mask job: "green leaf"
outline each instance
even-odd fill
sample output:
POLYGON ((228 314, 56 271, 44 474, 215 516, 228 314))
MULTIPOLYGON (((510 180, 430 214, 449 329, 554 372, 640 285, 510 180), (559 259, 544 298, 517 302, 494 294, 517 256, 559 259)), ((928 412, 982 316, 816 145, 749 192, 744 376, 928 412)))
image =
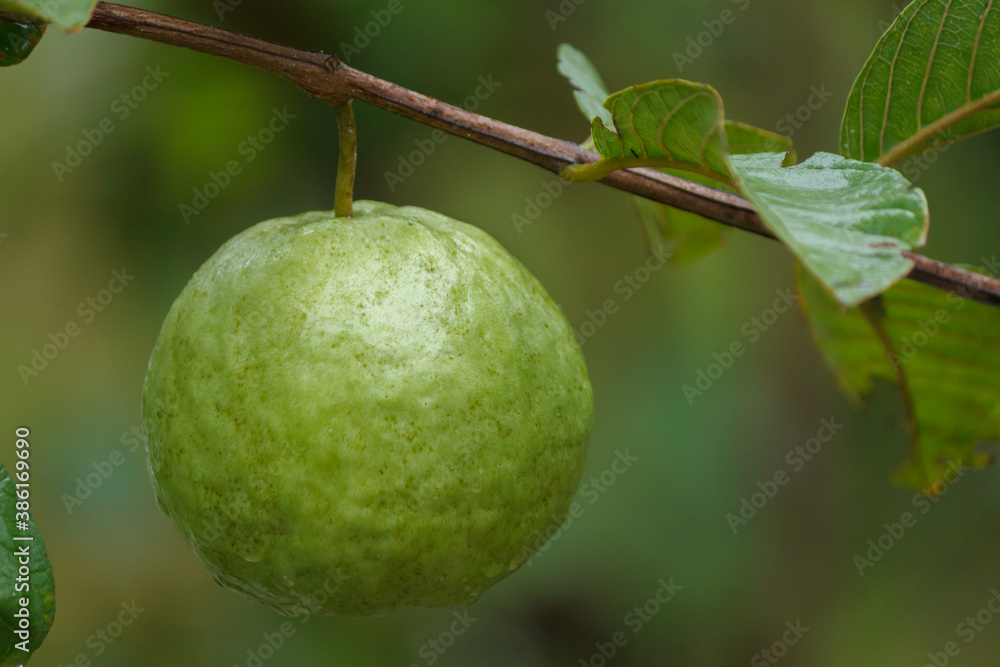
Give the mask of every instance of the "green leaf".
POLYGON ((844 310, 811 277, 800 271, 801 303, 824 355, 847 394, 857 400, 871 391, 873 378, 879 377, 900 384, 908 417, 912 451, 909 460, 896 472, 895 481, 931 494, 938 492, 957 466, 980 468, 988 464, 991 458, 975 450, 978 443, 1000 440, 1000 310, 912 281, 903 281, 881 296, 881 314, 865 314, 858 308, 844 310))
POLYGON ((725 127, 729 154, 733 155, 776 152, 785 152, 789 154, 783 165, 788 166, 795 163, 796 157, 792 140, 782 135, 747 124, 731 121, 726 121, 725 127))
MULTIPOLYGON (((855 305, 882 292, 908 274, 914 264, 901 253, 924 243, 929 222, 926 198, 895 170, 821 153, 800 166, 783 168, 796 159, 793 153, 757 152, 768 147, 790 148, 789 139, 755 127, 725 121, 721 98, 710 86, 679 80, 666 80, 635 86, 609 96, 604 104, 614 118, 614 131, 598 118, 592 122, 593 142, 602 159, 592 163, 569 166, 562 175, 571 180, 596 180, 619 168, 644 167, 687 171, 741 191, 754 205, 764 223, 844 305, 855 305)), ((645 228, 660 230, 659 242, 679 250, 687 242, 694 242, 697 256, 721 240, 718 234, 701 234, 695 219, 678 222, 674 211, 663 211, 658 222, 645 218, 645 228)))
POLYGON ((39 41, 44 33, 46 26, 13 22, 0 20, 0 66, 10 66, 18 64, 28 57, 39 41))
MULTIPOLYGON (((691 264, 712 254, 726 245, 728 228, 721 224, 693 213, 635 196, 635 202, 640 214, 640 218, 651 246, 670 256, 671 263, 677 266, 691 264)), ((748 125, 727 120, 725 126, 730 152, 735 154, 771 151, 789 151, 786 162, 794 163, 794 153, 791 140, 781 135, 748 125)), ((677 170, 665 169, 667 173, 711 187, 720 187, 719 183, 710 178, 677 170)))
POLYGON ((589 121, 599 117, 606 124, 611 125, 613 121, 610 113, 602 104, 609 94, 599 73, 589 59, 581 52, 568 44, 561 44, 557 50, 558 63, 557 70, 575 87, 574 96, 581 111, 589 121))
MULTIPOLYGON (((616 170, 638 166, 685 171, 711 179, 711 185, 735 187, 727 155, 776 151, 792 151, 791 139, 750 125, 724 120, 722 99, 711 86, 677 79, 652 82, 632 87, 608 96, 602 105, 614 120, 612 124, 601 118, 592 119, 592 137, 595 148, 602 157, 598 162, 569 166, 563 176, 577 181, 596 180, 616 170)), ((790 153, 789 162, 794 162, 794 153, 790 153)))
MULTIPOLYGON (((581 111, 590 122, 599 117, 605 126, 614 127, 614 120, 609 110, 604 106, 604 102, 610 95, 597 69, 583 53, 565 42, 557 48, 558 70, 575 88, 574 95, 581 111)), ((725 129, 730 153, 735 154, 787 151, 793 151, 791 139, 782 135, 746 124, 732 121, 725 121, 725 129)))
POLYGON ((883 36, 857 79, 849 96, 841 131, 842 153, 848 157, 887 165, 928 149, 939 141, 950 143, 1000 126, 1000 5, 993 0, 930 1, 914 0, 899 16, 883 36))
MULTIPOLYGON (((787 150, 789 139, 751 126, 724 122, 721 98, 711 87, 676 79, 639 85, 611 95, 604 103, 614 119, 614 132, 598 118, 592 124, 594 143, 602 159, 596 162, 568 167, 562 174, 572 180, 597 180, 617 169, 640 166, 689 171, 738 189, 753 203, 767 227, 846 305, 854 305, 883 291, 909 273, 913 264, 901 253, 924 243, 929 217, 923 192, 913 188, 897 171, 821 153, 798 167, 782 168, 795 159, 793 154, 762 152, 741 155, 730 152, 756 151, 773 145, 787 150)), ((662 243, 680 249, 689 238, 694 240, 699 255, 712 240, 721 240, 717 234, 696 234, 697 221, 674 222, 672 210, 661 215, 662 243)), ((655 227, 646 219, 647 230, 655 227)))
POLYGON ((680 169, 703 175, 729 185, 733 185, 733 177, 728 163, 722 101, 717 92, 708 85, 673 79, 638 85, 613 94, 603 103, 613 118, 613 130, 600 118, 592 120, 592 134, 595 147, 603 159, 593 163, 569 166, 563 173, 570 180, 596 180, 616 170, 637 166, 680 169))
POLYGON ((4 467, 0 464, 0 667, 24 664, 40 645, 51 628, 55 612, 54 583, 52 568, 38 528, 30 514, 25 525, 17 514, 18 490, 4 467), (26 638, 17 634, 24 631, 19 614, 24 609, 28 609, 27 652, 18 647, 26 638), (27 559, 28 576, 23 576, 21 559, 27 559), (29 554, 25 557, 18 552, 26 548, 29 554), (22 599, 27 601, 26 608, 21 605, 22 599), (28 585, 27 590, 23 589, 24 584, 28 585))
POLYGON ((643 227, 652 248, 669 257, 672 264, 679 266, 690 264, 711 254, 725 246, 727 241, 725 226, 692 213, 671 207, 636 196, 634 200, 637 207, 643 227))
POLYGON ((84 27, 90 19, 98 0, 0 0, 0 12, 22 16, 52 24, 67 30, 74 30, 84 27))
POLYGON ((754 205, 765 224, 823 284, 844 305, 855 305, 884 291, 908 274, 913 264, 901 253, 924 243, 929 222, 926 200, 921 190, 914 188, 896 170, 820 152, 798 166, 782 168, 783 153, 731 156, 732 164, 742 191, 754 205))
MULTIPOLYGON (((701 259, 724 246, 726 242, 726 227, 695 214, 636 197, 635 201, 643 227, 652 246, 670 254, 672 264, 683 265, 701 259)), ((567 43, 558 48, 559 70, 576 88, 575 95, 578 105, 588 120, 600 119, 602 126, 615 126, 611 113, 603 104, 609 95, 599 73, 587 57, 567 43)), ((725 134, 732 153, 747 153, 773 151, 789 151, 789 160, 794 163, 791 140, 781 135, 741 123, 725 121, 725 134)), ((675 169, 663 169, 668 173, 712 187, 724 187, 716 179, 675 169)), ((588 142, 589 148, 596 149, 593 143, 594 132, 588 142)), ((605 170, 607 162, 598 169, 605 170)))

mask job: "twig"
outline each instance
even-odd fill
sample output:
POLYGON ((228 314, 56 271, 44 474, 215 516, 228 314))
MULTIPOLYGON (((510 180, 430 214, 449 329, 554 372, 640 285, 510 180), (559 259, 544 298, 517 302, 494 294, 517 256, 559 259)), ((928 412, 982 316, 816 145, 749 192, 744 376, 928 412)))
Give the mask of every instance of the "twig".
POLYGON ((342 103, 332 105, 337 117, 339 140, 339 158, 335 191, 335 215, 339 217, 351 217, 353 209, 353 192, 356 174, 357 148, 356 123, 350 100, 342 103))
MULTIPOLYGON (((99 1, 87 27, 129 35, 220 56, 277 74, 294 83, 312 96, 336 105, 353 98, 524 160, 558 174, 568 165, 595 161, 600 156, 573 143, 546 136, 469 112, 349 67, 330 54, 300 50, 232 32, 136 8, 99 1)), ((734 227, 772 238, 748 200, 650 169, 631 169, 613 172, 599 182, 639 196, 673 206, 734 227)), ((904 253, 916 265, 907 277, 978 302, 1000 307, 1000 281, 915 254, 904 253)))

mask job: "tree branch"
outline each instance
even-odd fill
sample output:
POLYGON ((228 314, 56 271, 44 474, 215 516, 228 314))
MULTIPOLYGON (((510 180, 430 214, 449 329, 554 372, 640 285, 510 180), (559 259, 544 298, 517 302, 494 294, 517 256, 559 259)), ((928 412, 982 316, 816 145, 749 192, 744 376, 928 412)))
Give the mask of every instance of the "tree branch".
MULTIPOLYGON (((351 68, 332 55, 295 49, 236 33, 132 7, 99 1, 88 27, 152 40, 234 60, 283 76, 314 97, 337 105, 353 98, 532 163, 558 175, 568 165, 595 161, 600 156, 571 142, 556 139, 472 113, 351 68)), ((633 194, 691 212, 734 227, 772 238, 747 199, 649 169, 631 169, 613 172, 599 181, 633 194)), ((903 253, 915 263, 909 278, 970 299, 1000 308, 1000 281, 912 253, 903 253)))

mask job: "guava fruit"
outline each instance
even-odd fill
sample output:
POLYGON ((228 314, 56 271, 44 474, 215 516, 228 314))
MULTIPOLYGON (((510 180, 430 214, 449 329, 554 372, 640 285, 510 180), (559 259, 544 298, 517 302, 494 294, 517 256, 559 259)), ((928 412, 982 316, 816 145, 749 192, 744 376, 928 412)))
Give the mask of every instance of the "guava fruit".
POLYGON ((226 242, 193 276, 168 313, 153 352, 143 390, 143 421, 148 437, 147 453, 157 501, 220 584, 266 603, 283 613, 379 614, 405 606, 449 606, 476 601, 484 590, 522 565, 540 545, 539 535, 563 519, 579 482, 593 410, 591 389, 581 350, 564 315, 536 279, 489 235, 477 228, 419 208, 357 201, 352 219, 318 211, 259 223, 226 242))

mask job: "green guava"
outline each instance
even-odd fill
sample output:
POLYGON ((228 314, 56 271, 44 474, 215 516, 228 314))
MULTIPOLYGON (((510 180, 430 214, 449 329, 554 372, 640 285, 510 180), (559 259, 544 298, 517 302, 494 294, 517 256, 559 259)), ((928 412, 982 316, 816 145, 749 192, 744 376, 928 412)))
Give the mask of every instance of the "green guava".
POLYGON ((143 419, 148 438, 148 455, 157 501, 220 584, 266 603, 283 613, 377 614, 406 606, 440 607, 474 602, 490 585, 519 568, 545 540, 538 537, 563 520, 579 482, 593 410, 591 389, 581 350, 563 313, 527 269, 482 230, 421 208, 356 201, 353 219, 318 211, 259 223, 226 242, 195 274, 170 309, 153 352, 143 390, 143 419))

